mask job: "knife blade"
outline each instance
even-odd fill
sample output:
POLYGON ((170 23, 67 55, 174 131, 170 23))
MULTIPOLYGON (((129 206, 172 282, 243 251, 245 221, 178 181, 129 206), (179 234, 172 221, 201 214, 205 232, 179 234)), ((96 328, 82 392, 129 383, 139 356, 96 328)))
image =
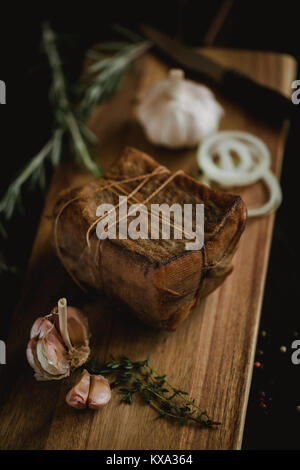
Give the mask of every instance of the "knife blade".
POLYGON ((223 95, 238 103, 257 117, 275 119, 292 118, 290 117, 299 116, 298 108, 292 102, 292 101, 276 90, 272 88, 264 86, 242 73, 235 69, 228 68, 210 59, 204 55, 197 52, 192 48, 184 45, 176 40, 172 39, 163 33, 147 25, 143 25, 141 28, 144 35, 157 47, 176 63, 182 66, 188 71, 198 73, 211 79, 218 87, 223 95))

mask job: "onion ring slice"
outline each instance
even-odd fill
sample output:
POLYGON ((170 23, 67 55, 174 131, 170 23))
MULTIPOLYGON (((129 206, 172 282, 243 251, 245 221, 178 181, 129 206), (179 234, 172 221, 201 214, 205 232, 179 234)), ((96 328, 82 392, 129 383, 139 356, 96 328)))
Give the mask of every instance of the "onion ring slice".
POLYGON ((282 201, 282 193, 281 188, 275 176, 269 171, 264 174, 261 180, 268 187, 269 193, 269 199, 266 203, 261 206, 257 208, 248 208, 248 217, 258 217, 266 215, 271 213, 277 209, 280 205, 282 201))
POLYGON ((269 190, 269 200, 264 204, 257 208, 249 208, 248 213, 248 217, 256 217, 265 215, 277 209, 282 200, 282 194, 280 186, 276 178, 270 170, 270 152, 262 140, 251 134, 240 131, 223 131, 211 134, 204 138, 198 149, 197 158, 198 163, 203 172, 203 177, 202 179, 204 183, 212 181, 217 183, 224 188, 229 188, 239 186, 247 186, 261 180, 269 190))

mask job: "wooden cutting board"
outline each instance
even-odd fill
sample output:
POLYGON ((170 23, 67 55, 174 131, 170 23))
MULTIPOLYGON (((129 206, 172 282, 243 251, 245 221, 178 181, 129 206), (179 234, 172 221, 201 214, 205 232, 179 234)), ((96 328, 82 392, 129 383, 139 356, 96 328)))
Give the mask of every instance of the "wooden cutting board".
MULTIPOLYGON (((91 176, 70 165, 57 170, 52 181, 36 238, 22 295, 12 323, 12 329, 7 344, 7 366, 0 366, 1 379, 0 448, 6 449, 240 449, 252 371, 254 354, 273 226, 274 216, 249 221, 234 260, 234 271, 223 285, 201 303, 175 332, 156 331, 144 326, 133 318, 113 308, 107 299, 91 300, 83 297, 57 260, 50 242, 51 220, 49 216, 59 191, 68 186, 75 186, 89 181, 91 176), (102 363, 111 355, 125 355, 135 360, 142 359, 149 355, 154 368, 169 375, 171 383, 187 391, 222 424, 217 430, 203 430, 190 426, 181 427, 158 418, 151 408, 138 401, 131 406, 119 403, 120 397, 116 391, 110 404, 100 412, 73 410, 65 404, 65 395, 74 380, 74 376, 62 382, 37 383, 25 359, 25 350, 30 327, 35 317, 48 313, 60 296, 67 296, 70 304, 83 306, 90 318, 93 350, 102 363)), ((134 120, 134 108, 136 101, 146 87, 166 74, 167 67, 151 54, 140 60, 126 77, 118 94, 108 103, 96 110, 90 120, 90 125, 99 138, 96 154, 105 170, 117 159, 126 145, 131 145, 147 152, 172 170, 182 168, 192 175, 196 174, 195 150, 169 151, 153 146, 146 141, 141 130, 134 120)), ((289 56, 272 53, 210 49, 205 49, 204 53, 224 64, 236 67, 264 84, 276 88, 289 96, 296 69, 295 61, 289 56)), ((279 177, 287 125, 269 127, 250 117, 237 106, 218 97, 227 111, 220 128, 246 130, 264 139, 271 152, 273 170, 279 177)), ((264 197, 262 189, 258 186, 243 192, 246 202, 257 203, 264 197)))

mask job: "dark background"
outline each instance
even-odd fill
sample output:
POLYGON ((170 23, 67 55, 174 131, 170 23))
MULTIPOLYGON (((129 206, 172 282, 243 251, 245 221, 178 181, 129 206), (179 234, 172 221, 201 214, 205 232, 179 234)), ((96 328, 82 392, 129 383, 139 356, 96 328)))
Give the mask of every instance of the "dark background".
MULTIPOLYGON (((110 23, 118 23, 136 30, 141 21, 157 27, 191 45, 199 46, 210 43, 214 47, 224 47, 269 50, 288 53, 300 59, 299 27, 300 19, 296 1, 273 2, 252 0, 234 1, 216 35, 211 35, 211 26, 222 6, 230 6, 230 2, 215 0, 205 2, 193 0, 169 1, 100 1, 96 3, 84 2, 62 2, 47 7, 45 2, 38 7, 33 3, 1 5, 0 46, 0 78, 7 84, 7 106, 0 106, 0 197, 3 193, 10 180, 25 162, 38 151, 50 135, 52 118, 48 102, 49 73, 40 48, 41 21, 49 20, 52 27, 61 35, 61 51, 65 58, 65 68, 70 81, 77 77, 83 53, 87 46, 100 39, 111 38, 110 23)), ((298 213, 299 161, 298 131, 300 123, 292 122, 286 148, 282 175, 283 203, 277 213, 270 261, 266 285, 256 359, 263 366, 254 370, 246 421, 243 449, 300 449, 299 435, 300 415, 295 409, 300 403, 300 368, 291 364, 291 342, 300 334, 298 269, 299 257, 298 213), (259 406, 261 392, 265 394, 266 410, 259 406), (287 347, 286 354, 279 351, 282 345, 287 347)), ((1 309, 0 338, 5 339, 9 327, 11 315, 18 298, 45 196, 38 190, 32 193, 24 193, 23 202, 24 213, 15 217, 6 227, 10 235, 6 241, 0 240, 1 252, 5 253, 8 264, 20 266, 21 270, 18 276, 7 273, 1 276, 1 309)))

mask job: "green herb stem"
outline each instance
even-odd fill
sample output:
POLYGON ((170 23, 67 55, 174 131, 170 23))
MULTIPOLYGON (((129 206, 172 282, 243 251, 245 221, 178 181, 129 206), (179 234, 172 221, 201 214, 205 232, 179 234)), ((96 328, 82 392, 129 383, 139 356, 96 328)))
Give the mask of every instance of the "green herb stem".
MULTIPOLYGON (((191 400, 190 398, 186 398, 185 396, 181 394, 181 399, 188 404, 191 405, 191 400)), ((167 385, 174 391, 176 390, 165 377, 164 382, 164 384, 167 385)), ((193 407, 197 408, 200 412, 203 412, 203 409, 194 403, 193 402, 193 407)), ((152 368, 152 370, 158 377, 159 375, 159 374, 156 370, 152 368)), ((147 368, 150 369, 150 366, 146 365, 147 368)))
POLYGON ((97 179, 103 174, 98 166, 92 159, 82 136, 78 122, 73 113, 67 96, 66 87, 61 61, 55 43, 55 35, 48 25, 45 25, 43 31, 43 41, 53 75, 52 88, 52 98, 61 112, 59 115, 59 124, 65 125, 66 129, 70 133, 73 143, 73 145, 78 161, 90 171, 97 179))
POLYGON ((129 358, 124 357, 117 361, 113 356, 111 360, 102 368, 99 367, 97 361, 94 359, 86 366, 90 373, 109 375, 114 375, 115 379, 111 384, 112 388, 119 387, 119 391, 123 394, 121 401, 128 404, 132 403, 134 395, 140 393, 146 403, 156 410, 160 416, 172 419, 182 424, 186 423, 190 421, 201 427, 211 428, 220 424, 210 419, 206 411, 202 410, 199 406, 195 405, 194 400, 185 398, 186 392, 172 386, 166 379, 166 375, 158 376, 160 375, 153 376, 158 373, 150 366, 149 358, 144 361, 132 362, 129 358))
POLYGON ((3 213, 8 220, 12 215, 17 201, 19 197, 21 188, 28 179, 33 176, 36 171, 42 166, 49 155, 52 149, 53 145, 53 141, 51 138, 34 158, 32 158, 19 175, 9 186, 6 193, 0 202, 0 213, 3 213))
POLYGON ((96 178, 100 178, 102 175, 102 171, 95 162, 91 159, 90 154, 85 143, 83 139, 76 120, 73 114, 69 111, 66 115, 66 122, 73 139, 74 148, 79 160, 96 178))

